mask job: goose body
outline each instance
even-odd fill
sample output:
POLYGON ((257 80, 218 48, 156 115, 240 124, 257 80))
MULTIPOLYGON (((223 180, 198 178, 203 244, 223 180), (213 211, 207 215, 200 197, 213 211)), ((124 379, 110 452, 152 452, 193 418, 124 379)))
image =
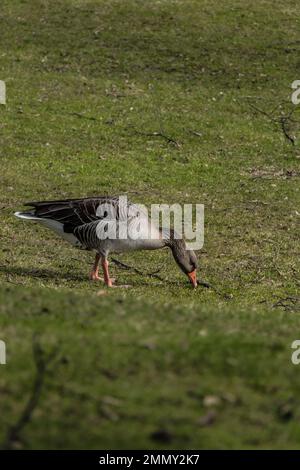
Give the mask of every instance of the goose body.
POLYGON ((135 250, 150 250, 162 248, 169 246, 172 250, 176 262, 189 277, 195 288, 197 284, 196 273, 197 261, 194 252, 186 250, 184 240, 174 240, 173 236, 166 237, 164 231, 154 225, 146 213, 138 205, 128 202, 126 198, 101 196, 89 198, 34 202, 25 203, 32 208, 25 212, 15 212, 15 216, 24 220, 30 220, 40 223, 57 234, 76 248, 96 251, 96 256, 90 279, 96 280, 100 279, 98 275, 98 267, 100 259, 104 273, 104 280, 108 286, 112 286, 112 282, 109 276, 107 258, 111 252, 120 253, 135 250))

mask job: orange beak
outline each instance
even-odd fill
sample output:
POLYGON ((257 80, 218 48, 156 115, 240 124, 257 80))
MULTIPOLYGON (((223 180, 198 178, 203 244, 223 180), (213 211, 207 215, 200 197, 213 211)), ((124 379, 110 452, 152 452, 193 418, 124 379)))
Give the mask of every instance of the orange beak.
POLYGON ((188 273, 188 276, 194 288, 198 287, 197 286, 197 282, 196 269, 190 273, 188 273))

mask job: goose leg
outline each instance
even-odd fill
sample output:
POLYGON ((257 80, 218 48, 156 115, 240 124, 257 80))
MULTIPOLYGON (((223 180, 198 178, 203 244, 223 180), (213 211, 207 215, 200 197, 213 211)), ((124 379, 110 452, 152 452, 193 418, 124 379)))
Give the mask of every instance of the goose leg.
POLYGON ((95 257, 95 261, 91 272, 89 278, 89 279, 94 281, 99 280, 103 280, 103 279, 99 277, 98 272, 99 274, 99 262, 101 257, 99 253, 96 253, 95 257))
POLYGON ((102 257, 101 262, 104 275, 104 280, 105 284, 109 287, 112 287, 113 285, 112 279, 110 278, 108 268, 108 262, 106 258, 104 257, 102 257))
POLYGON ((111 278, 109 274, 108 267, 108 260, 104 257, 102 257, 101 262, 103 270, 104 276, 104 280, 105 284, 109 287, 120 287, 126 288, 131 286, 124 285, 121 285, 117 286, 113 284, 115 282, 115 278, 111 278))

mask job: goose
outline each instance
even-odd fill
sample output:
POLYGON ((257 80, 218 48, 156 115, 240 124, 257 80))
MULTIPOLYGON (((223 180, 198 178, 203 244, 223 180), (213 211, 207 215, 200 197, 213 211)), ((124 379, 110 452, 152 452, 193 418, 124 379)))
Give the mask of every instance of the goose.
POLYGON ((33 202, 25 203, 30 209, 24 212, 15 212, 15 216, 21 219, 38 222, 54 232, 77 248, 96 252, 94 264, 89 276, 90 280, 104 280, 99 277, 99 263, 101 262, 105 284, 109 287, 116 287, 113 279, 109 276, 108 257, 110 253, 120 253, 135 250, 149 250, 165 248, 170 248, 174 258, 181 271, 188 276, 190 282, 195 289, 197 285, 197 259, 194 251, 188 250, 184 239, 178 237, 173 229, 166 230, 153 225, 147 213, 143 213, 139 205, 134 204, 121 197, 100 196, 86 198, 33 202), (127 237, 120 234, 125 225, 127 237), (119 236, 112 236, 117 231, 119 236))

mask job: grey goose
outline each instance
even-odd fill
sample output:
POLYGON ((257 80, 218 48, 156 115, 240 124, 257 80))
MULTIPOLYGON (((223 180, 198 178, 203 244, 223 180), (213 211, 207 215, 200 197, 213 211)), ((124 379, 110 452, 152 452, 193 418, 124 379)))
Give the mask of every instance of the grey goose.
POLYGON ((75 247, 96 252, 94 265, 90 274, 90 280, 100 280, 99 273, 99 261, 102 266, 105 284, 109 287, 113 287, 113 281, 110 277, 108 267, 108 259, 109 253, 119 253, 134 250, 151 250, 169 247, 178 266, 188 277, 193 287, 197 286, 196 272, 197 268, 197 259, 194 251, 187 249, 184 239, 178 239, 171 228, 166 236, 163 229, 154 227, 147 214, 141 216, 141 212, 138 205, 127 202, 126 207, 120 203, 121 198, 117 197, 101 196, 85 198, 25 203, 32 208, 25 212, 15 212, 15 216, 25 220, 29 220, 39 222, 56 233, 75 247), (113 221, 115 223, 117 232, 121 230, 121 226, 126 222, 127 226, 133 230, 139 222, 139 231, 135 232, 135 236, 120 237, 110 236, 113 221), (148 236, 153 231, 155 236, 148 236))

